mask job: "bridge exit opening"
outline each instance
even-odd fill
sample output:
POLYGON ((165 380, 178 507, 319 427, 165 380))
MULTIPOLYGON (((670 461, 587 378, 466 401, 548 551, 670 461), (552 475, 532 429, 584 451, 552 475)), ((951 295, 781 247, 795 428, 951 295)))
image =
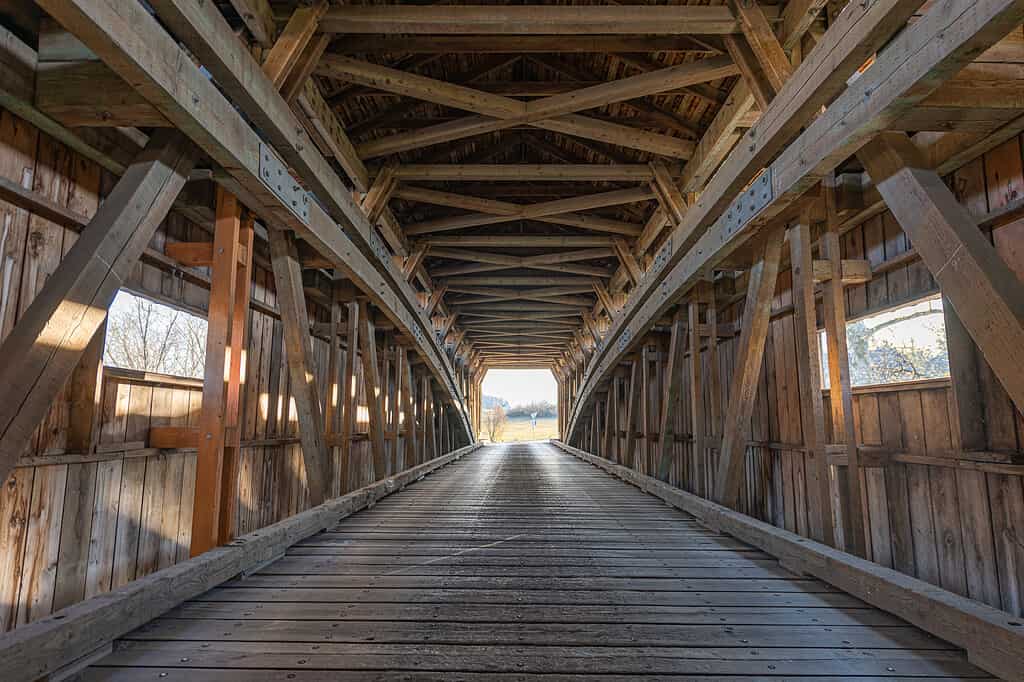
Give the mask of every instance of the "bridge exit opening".
POLYGON ((491 442, 519 442, 559 438, 558 407, 558 386, 550 369, 518 369, 489 369, 484 376, 482 387, 482 415, 480 437, 491 442))

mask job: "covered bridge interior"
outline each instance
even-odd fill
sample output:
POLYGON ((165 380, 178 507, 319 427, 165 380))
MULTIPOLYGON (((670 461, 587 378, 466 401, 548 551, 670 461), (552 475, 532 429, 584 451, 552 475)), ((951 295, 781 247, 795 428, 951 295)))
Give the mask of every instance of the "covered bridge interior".
POLYGON ((1024 679, 1024 0, 731 0, 351 3, 341 0, 0 0, 0 680, 433 680, 681 678, 1024 679), (558 441, 482 446, 483 377, 492 368, 550 369, 558 383, 558 441))

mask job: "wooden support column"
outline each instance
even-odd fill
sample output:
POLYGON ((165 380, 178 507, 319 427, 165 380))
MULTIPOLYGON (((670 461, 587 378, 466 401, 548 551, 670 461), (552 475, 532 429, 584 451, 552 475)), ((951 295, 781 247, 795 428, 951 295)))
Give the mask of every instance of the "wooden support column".
POLYGON ((748 290, 744 306, 741 330, 725 421, 722 444, 715 483, 715 500, 726 506, 736 509, 743 481, 745 456, 748 438, 749 424, 758 382, 770 318, 771 301, 775 290, 784 232, 778 228, 768 228, 762 257, 750 267, 748 290))
POLYGON ((368 304, 364 301, 360 303, 360 331, 359 338, 363 361, 363 381, 368 413, 370 446, 372 459, 373 473, 367 481, 371 483, 387 476, 387 470, 385 450, 385 419, 383 407, 383 393, 381 389, 380 370, 378 363, 374 327, 369 316, 368 304))
POLYGON ((640 426, 640 401, 642 396, 641 383, 641 360, 634 359, 630 367, 630 374, 627 388, 625 430, 625 442, 623 451, 622 464, 635 469, 639 469, 639 452, 640 448, 637 444, 636 436, 640 426))
POLYGON ((310 503, 315 507, 325 500, 327 451, 323 433, 324 421, 315 374, 307 311, 297 250, 293 234, 271 228, 269 232, 271 258, 283 326, 291 393, 296 405, 310 503))
POLYGON ((359 487, 360 481, 359 474, 355 472, 355 464, 353 456, 353 441, 358 410, 356 377, 358 370, 359 323, 361 315, 359 303, 352 301, 347 304, 346 360, 343 372, 342 387, 342 422, 340 436, 340 481, 341 495, 359 487))
MULTIPOLYGON (((707 332, 708 364, 708 410, 710 421, 710 425, 707 436, 716 447, 720 444, 722 435, 721 412, 721 382, 718 349, 717 308, 714 285, 712 281, 707 281, 697 286, 698 293, 702 295, 706 303, 705 316, 707 332)), ((709 495, 711 491, 711 477, 709 469, 706 491, 709 495)))
POLYGON ((425 404, 424 415, 425 421, 424 432, 426 444, 425 449, 425 456, 429 459, 434 459, 439 455, 436 436, 435 417, 435 398, 432 386, 432 379, 429 375, 425 374, 423 378, 424 406, 425 404))
POLYGON ((195 162, 196 150, 179 132, 157 131, 111 192, 0 347, 0 356, 18 360, 0 363, 0 386, 4 387, 5 399, 0 405, 0 480, 5 480, 79 362, 93 337, 104 323, 109 306, 181 190, 195 162))
POLYGON ((658 474, 659 480, 667 481, 671 468, 675 442, 675 411, 681 391, 686 331, 682 308, 675 313, 672 325, 659 424, 659 440, 658 451, 660 459, 658 474))
POLYGON ((810 536, 817 541, 833 546, 835 542, 832 514, 829 468, 826 457, 821 365, 816 316, 813 263, 810 236, 810 216, 804 212, 798 222, 788 231, 792 268, 792 289, 794 305, 796 354, 800 397, 800 409, 805 457, 806 494, 810 536))
POLYGON ((325 434, 328 444, 328 465, 325 472, 328 478, 331 498, 341 496, 341 472, 334 470, 334 455, 333 448, 338 445, 336 438, 339 432, 340 418, 342 414, 342 398, 343 386, 338 378, 341 371, 341 350, 339 339, 342 321, 342 303, 338 300, 339 285, 335 282, 332 288, 331 317, 328 329, 328 379, 326 403, 324 407, 325 417, 325 434))
POLYGON ((976 352, 976 346, 952 305, 943 296, 943 308, 952 392, 959 424, 960 447, 966 450, 985 450, 988 442, 985 398, 979 378, 981 369, 976 352))
POLYGON ((221 481, 221 507, 219 537, 219 544, 225 544, 234 538, 237 530, 236 513, 238 498, 238 477, 240 457, 241 388, 243 383, 243 356, 246 352, 250 295, 252 278, 251 266, 254 242, 254 230, 253 217, 250 213, 240 224, 238 234, 240 255, 234 262, 235 287, 230 330, 229 347, 230 364, 228 370, 228 378, 225 416, 224 463, 221 481))
POLYGON ((402 359, 398 351, 398 346, 396 345, 390 348, 391 364, 391 370, 385 372, 385 382, 387 386, 388 400, 388 419, 389 425, 388 435, 391 443, 390 464, 390 474, 395 474, 403 470, 408 465, 405 461, 404 452, 400 452, 399 445, 401 415, 401 377, 403 372, 402 359))
POLYGON ((690 421, 693 464, 692 471, 694 478, 690 483, 690 489, 698 494, 704 494, 705 466, 705 417, 703 401, 703 375, 701 357, 701 340, 699 310, 700 304, 698 298, 692 297, 687 306, 688 316, 689 357, 690 379, 688 386, 691 409, 690 421))
POLYGON ((232 340, 232 321, 235 310, 238 254, 240 250, 241 208, 236 197, 218 187, 216 202, 216 211, 205 358, 202 404, 199 420, 199 432, 190 554, 196 556, 219 545, 224 522, 223 516, 232 512, 227 508, 224 492, 228 485, 225 481, 227 474, 224 458, 228 417, 228 387, 233 353, 232 340))
POLYGON ((93 336, 72 375, 67 442, 68 451, 90 453, 99 440, 99 430, 102 413, 102 389, 103 357, 106 335, 106 328, 104 323, 93 336))
POLYGON ((820 255, 829 262, 833 276, 823 284, 823 309, 830 382, 830 406, 834 442, 845 446, 847 465, 845 469, 837 467, 837 475, 844 543, 846 551, 866 558, 867 536, 861 481, 860 465, 854 426, 852 391, 848 359, 846 307, 841 276, 835 276, 842 268, 838 230, 840 221, 837 213, 834 178, 822 182, 826 206, 826 228, 820 238, 820 255))
POLYGON ((655 401, 659 372, 658 364, 659 352, 648 343, 645 343, 641 353, 641 426, 643 447, 642 452, 642 473, 649 476, 653 471, 654 445, 651 440, 654 429, 653 421, 656 417, 655 401))
POLYGON ((864 146, 858 156, 884 199, 938 284, 1018 410, 1024 411, 1024 365, 1019 356, 1024 343, 1024 286, 978 229, 977 223, 964 206, 959 203, 937 173, 928 167, 920 152, 905 134, 882 134, 864 146))
POLYGON ((414 384, 411 367, 409 363, 408 351, 405 346, 398 346, 398 352, 400 357, 401 399, 401 408, 405 434, 404 439, 404 463, 406 468, 420 464, 419 454, 417 446, 418 442, 416 425, 414 384))

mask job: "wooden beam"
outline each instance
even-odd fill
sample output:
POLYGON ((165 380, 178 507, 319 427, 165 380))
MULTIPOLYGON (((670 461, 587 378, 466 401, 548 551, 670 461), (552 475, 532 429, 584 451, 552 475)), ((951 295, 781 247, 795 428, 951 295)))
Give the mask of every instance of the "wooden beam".
MULTIPOLYGON (((740 31, 739 24, 727 7, 682 6, 417 6, 334 6, 323 19, 322 30, 329 32, 351 34, 398 34, 547 35, 590 35, 613 34, 673 35, 686 34, 731 34, 740 31)), ((772 8, 770 16, 773 20, 778 17, 777 8, 772 8)))
POLYGON ((740 68, 742 75, 742 79, 758 106, 762 111, 766 110, 775 95, 775 91, 762 71, 757 58, 749 44, 742 36, 727 36, 723 41, 731 58, 740 68))
POLYGON ((977 227, 977 222, 924 160, 916 146, 904 134, 882 134, 866 145, 858 155, 886 203, 914 246, 996 376, 1019 410, 1024 410, 1024 367, 1018 354, 1024 343, 1024 287, 977 227))
POLYGON ((0 385, 6 386, 6 399, 0 410, 0 480, 5 479, 74 370, 93 337, 105 321, 107 311, 119 288, 126 280, 185 183, 197 156, 195 148, 176 132, 158 131, 116 185, 1 346, 0 357, 18 358, 18 362, 0 363, 0 385))
MULTIPOLYGON (((837 471, 844 545, 851 553, 865 558, 868 545, 868 529, 862 497, 859 453, 857 447, 847 341, 846 299, 841 281, 833 277, 822 286, 823 312, 830 381, 830 406, 834 441, 845 446, 847 466, 845 471, 837 471)), ((841 269, 839 231, 834 177, 823 182, 826 208, 826 227, 820 238, 820 255, 829 260, 833 271, 841 269)))
POLYGON ((773 90, 777 93, 792 74, 793 68, 775 34, 762 6, 755 0, 730 0, 729 4, 739 22, 741 30, 759 63, 773 90))
POLYGON ((247 334, 249 326, 249 311, 253 276, 252 263, 255 235, 253 215, 247 214, 242 220, 238 229, 238 257, 233 264, 232 270, 235 277, 233 308, 228 340, 230 361, 228 365, 225 407, 224 461, 220 495, 221 499, 218 540, 218 544, 225 544, 235 538, 237 531, 238 482, 241 457, 241 397, 243 374, 248 370, 243 364, 243 357, 247 352, 247 334))
POLYGON ((430 245, 432 252, 435 247, 479 247, 502 248, 591 248, 610 247, 614 243, 612 237, 600 235, 585 236, 581 235, 533 235, 529 234, 519 235, 472 234, 455 236, 434 236, 422 240, 430 245))
POLYGON ((689 62, 588 87, 578 91, 526 102, 338 55, 328 55, 321 60, 318 74, 473 112, 483 116, 470 116, 423 129, 374 140, 359 146, 359 153, 364 158, 386 155, 521 125, 526 125, 680 158, 689 158, 693 146, 675 137, 652 133, 575 114, 580 111, 735 75, 738 70, 727 57, 714 57, 696 62, 689 62))
POLYGON ((360 302, 360 330, 359 339, 362 356, 362 370, 365 396, 367 400, 370 443, 373 471, 367 482, 371 483, 388 475, 385 448, 385 426, 383 406, 383 392, 378 361, 374 329, 366 302, 360 302))
POLYGON ((321 0, 309 6, 297 6, 285 27, 274 43, 273 47, 266 56, 263 62, 263 71, 277 89, 281 88, 298 62, 300 57, 313 38, 320 20, 327 8, 327 0, 321 0))
POLYGON ((405 229, 407 235, 417 235, 528 219, 559 224, 566 224, 596 231, 610 232, 635 236, 639 234, 640 227, 631 223, 609 220, 593 216, 578 214, 577 211, 646 201, 655 196, 646 188, 626 189, 526 205, 480 198, 420 188, 403 187, 394 192, 397 198, 477 211, 471 214, 439 219, 408 225, 405 229))
POLYGON ((403 346, 398 346, 400 358, 401 373, 400 378, 400 395, 404 434, 405 463, 407 467, 419 464, 418 440, 416 424, 414 382, 407 349, 403 346))
POLYGON ((360 487, 359 475, 354 473, 355 462, 352 449, 358 415, 357 392, 358 356, 361 310, 358 302, 352 301, 347 304, 346 362, 343 370, 342 391, 342 416, 340 461, 341 465, 341 491, 343 495, 350 490, 360 487))
POLYGON ((515 36, 511 35, 482 36, 478 35, 348 35, 332 47, 332 51, 339 54, 373 55, 413 54, 434 55, 455 53, 484 54, 608 53, 691 52, 705 54, 710 50, 686 35, 673 36, 631 35, 612 34, 582 36, 560 35, 515 36))
POLYGON ((749 425, 760 373, 781 254, 783 233, 777 228, 766 236, 763 255, 750 269, 748 289, 743 311, 741 330, 724 427, 723 439, 715 482, 715 500, 734 509, 738 504, 743 480, 749 425))
POLYGON ((618 238, 613 241, 613 246, 619 259, 621 264, 635 286, 643 278, 643 271, 628 244, 624 239, 618 238))
POLYGON ((228 0, 235 10, 258 44, 267 47, 273 45, 277 32, 273 12, 267 0, 228 0))
MULTIPOLYGON (((395 168, 395 177, 400 180, 411 181, 489 181, 607 182, 648 182, 653 176, 651 168, 645 164, 405 164, 395 168)), ((680 174, 679 167, 669 168, 675 177, 680 174)))
POLYGON ((290 393, 296 405, 308 493, 311 505, 319 505, 325 500, 329 485, 325 473, 329 471, 327 449, 324 437, 324 420, 317 381, 309 328, 309 321, 295 241, 291 234, 271 228, 269 234, 271 258, 284 332, 284 340, 290 383, 290 393))
POLYGON ((104 365, 103 358, 106 336, 105 325, 96 331, 71 375, 67 435, 67 447, 69 451, 91 452, 99 440, 102 415, 103 372, 104 365))
POLYGON ((667 215, 674 225, 681 225, 687 209, 686 201, 676 185, 667 167, 662 162, 651 162, 653 178, 651 185, 657 195, 662 212, 667 215))
POLYGON ((233 353, 231 342, 237 283, 236 271, 238 258, 242 208, 235 196, 218 187, 216 203, 216 220, 213 249, 215 256, 212 266, 201 412, 199 416, 199 450, 197 454, 194 494, 195 508, 192 518, 190 556, 196 556, 221 544, 220 520, 224 512, 224 479, 226 474, 224 459, 228 410, 228 385, 233 353))
POLYGON ((787 231, 790 248, 795 325, 795 339, 800 401, 800 409, 805 461, 804 466, 809 534, 813 539, 835 547, 829 467, 827 463, 824 414, 821 389, 822 385, 820 342, 818 337, 810 232, 810 216, 805 213, 797 223, 787 231))
POLYGON ((661 397, 661 411, 659 423, 658 451, 659 455, 658 476, 659 480, 667 480, 671 471, 675 446, 675 418, 682 387, 682 376, 686 338, 686 325, 683 313, 680 309, 675 315, 672 323, 663 393, 661 397))
POLYGON ((701 358, 701 338, 700 301, 694 296, 686 305, 688 328, 688 342, 689 352, 688 357, 690 376, 687 388, 691 410, 690 415, 691 443, 693 463, 691 470, 694 479, 688 482, 692 490, 706 494, 705 478, 707 473, 704 466, 707 444, 707 435, 705 427, 705 408, 703 398, 703 370, 701 358))

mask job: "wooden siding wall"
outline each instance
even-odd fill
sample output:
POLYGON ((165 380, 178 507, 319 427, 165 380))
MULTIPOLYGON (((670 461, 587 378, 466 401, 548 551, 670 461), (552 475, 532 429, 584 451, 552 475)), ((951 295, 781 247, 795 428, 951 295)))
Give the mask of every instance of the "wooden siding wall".
MULTIPOLYGON (((1019 616, 1024 612, 1024 420, 982 360, 979 376, 985 442, 970 450, 963 447, 950 379, 854 389, 855 432, 862 459, 862 486, 869 536, 870 559, 1019 616)), ((780 272, 751 429, 740 511, 802 535, 808 535, 805 470, 790 271, 780 272)), ((888 210, 858 225, 842 237, 843 258, 870 260, 876 273, 870 282, 846 288, 849 319, 939 293, 936 284, 888 210)), ((657 475, 657 433, 669 335, 655 331, 639 356, 648 364, 647 399, 641 398, 640 430, 647 436, 637 441, 636 454, 624 453, 628 370, 619 384, 617 444, 609 454, 603 437, 607 396, 598 398, 596 412, 599 429, 583 425, 585 448, 623 462, 649 475, 657 475)), ((1024 199, 1021 138, 1014 138, 950 175, 948 181, 960 200, 978 215, 993 212, 1024 199)), ((669 482, 708 498, 718 453, 712 446, 694 455, 690 425, 689 368, 686 362, 676 417, 675 459, 669 482)), ((1002 256, 1024 278, 1024 218, 1017 216, 991 230, 991 239, 1002 256)), ((723 396, 719 414, 724 414, 738 336, 719 340, 720 380, 723 396)), ((719 311, 719 329, 740 322, 743 296, 729 299, 728 283, 719 283, 718 300, 740 300, 719 311)), ((708 353, 702 350, 705 433, 711 433, 708 353)), ((834 466, 832 504, 838 541, 842 543, 841 506, 834 466)), ((826 442, 832 442, 828 394, 825 390, 826 442)))
MULTIPOLYGON (((108 369, 104 374, 99 444, 94 453, 67 453, 68 399, 57 400, 29 450, 0 490, 0 631, 8 630, 189 557, 196 457, 194 449, 156 450, 145 447, 149 426, 198 425, 203 382, 108 369)), ((309 507, 294 407, 291 403, 272 273, 264 259, 254 263, 247 352, 248 376, 243 392, 237 529, 243 535, 309 507)), ((0 174, 85 215, 93 214, 102 195, 112 187, 115 178, 6 111, 0 110, 0 174)), ((76 238, 75 233, 0 200, 0 332, 5 337, 76 238)), ((208 304, 207 268, 185 270, 158 266, 166 241, 210 241, 207 231, 173 212, 150 244, 151 257, 137 265, 129 284, 130 290, 202 313, 208 304)), ((355 463, 370 461, 366 402, 360 367, 357 372, 357 435, 351 452, 355 463)), ((321 400, 326 400, 329 347, 326 339, 313 337, 321 400)), ((381 364, 390 370, 386 386, 397 385, 390 349, 380 349, 381 364)), ((311 302, 311 321, 328 322, 331 316, 325 307, 311 302)), ((385 441, 390 453, 404 446, 404 438, 392 436, 385 441)), ((341 447, 332 447, 335 473, 340 471, 341 447)), ((438 409, 435 433, 444 434, 438 409)), ((346 362, 342 350, 338 382, 346 362)), ((386 419, 397 415, 385 404, 386 419)), ((335 477, 333 495, 341 494, 335 477)))

